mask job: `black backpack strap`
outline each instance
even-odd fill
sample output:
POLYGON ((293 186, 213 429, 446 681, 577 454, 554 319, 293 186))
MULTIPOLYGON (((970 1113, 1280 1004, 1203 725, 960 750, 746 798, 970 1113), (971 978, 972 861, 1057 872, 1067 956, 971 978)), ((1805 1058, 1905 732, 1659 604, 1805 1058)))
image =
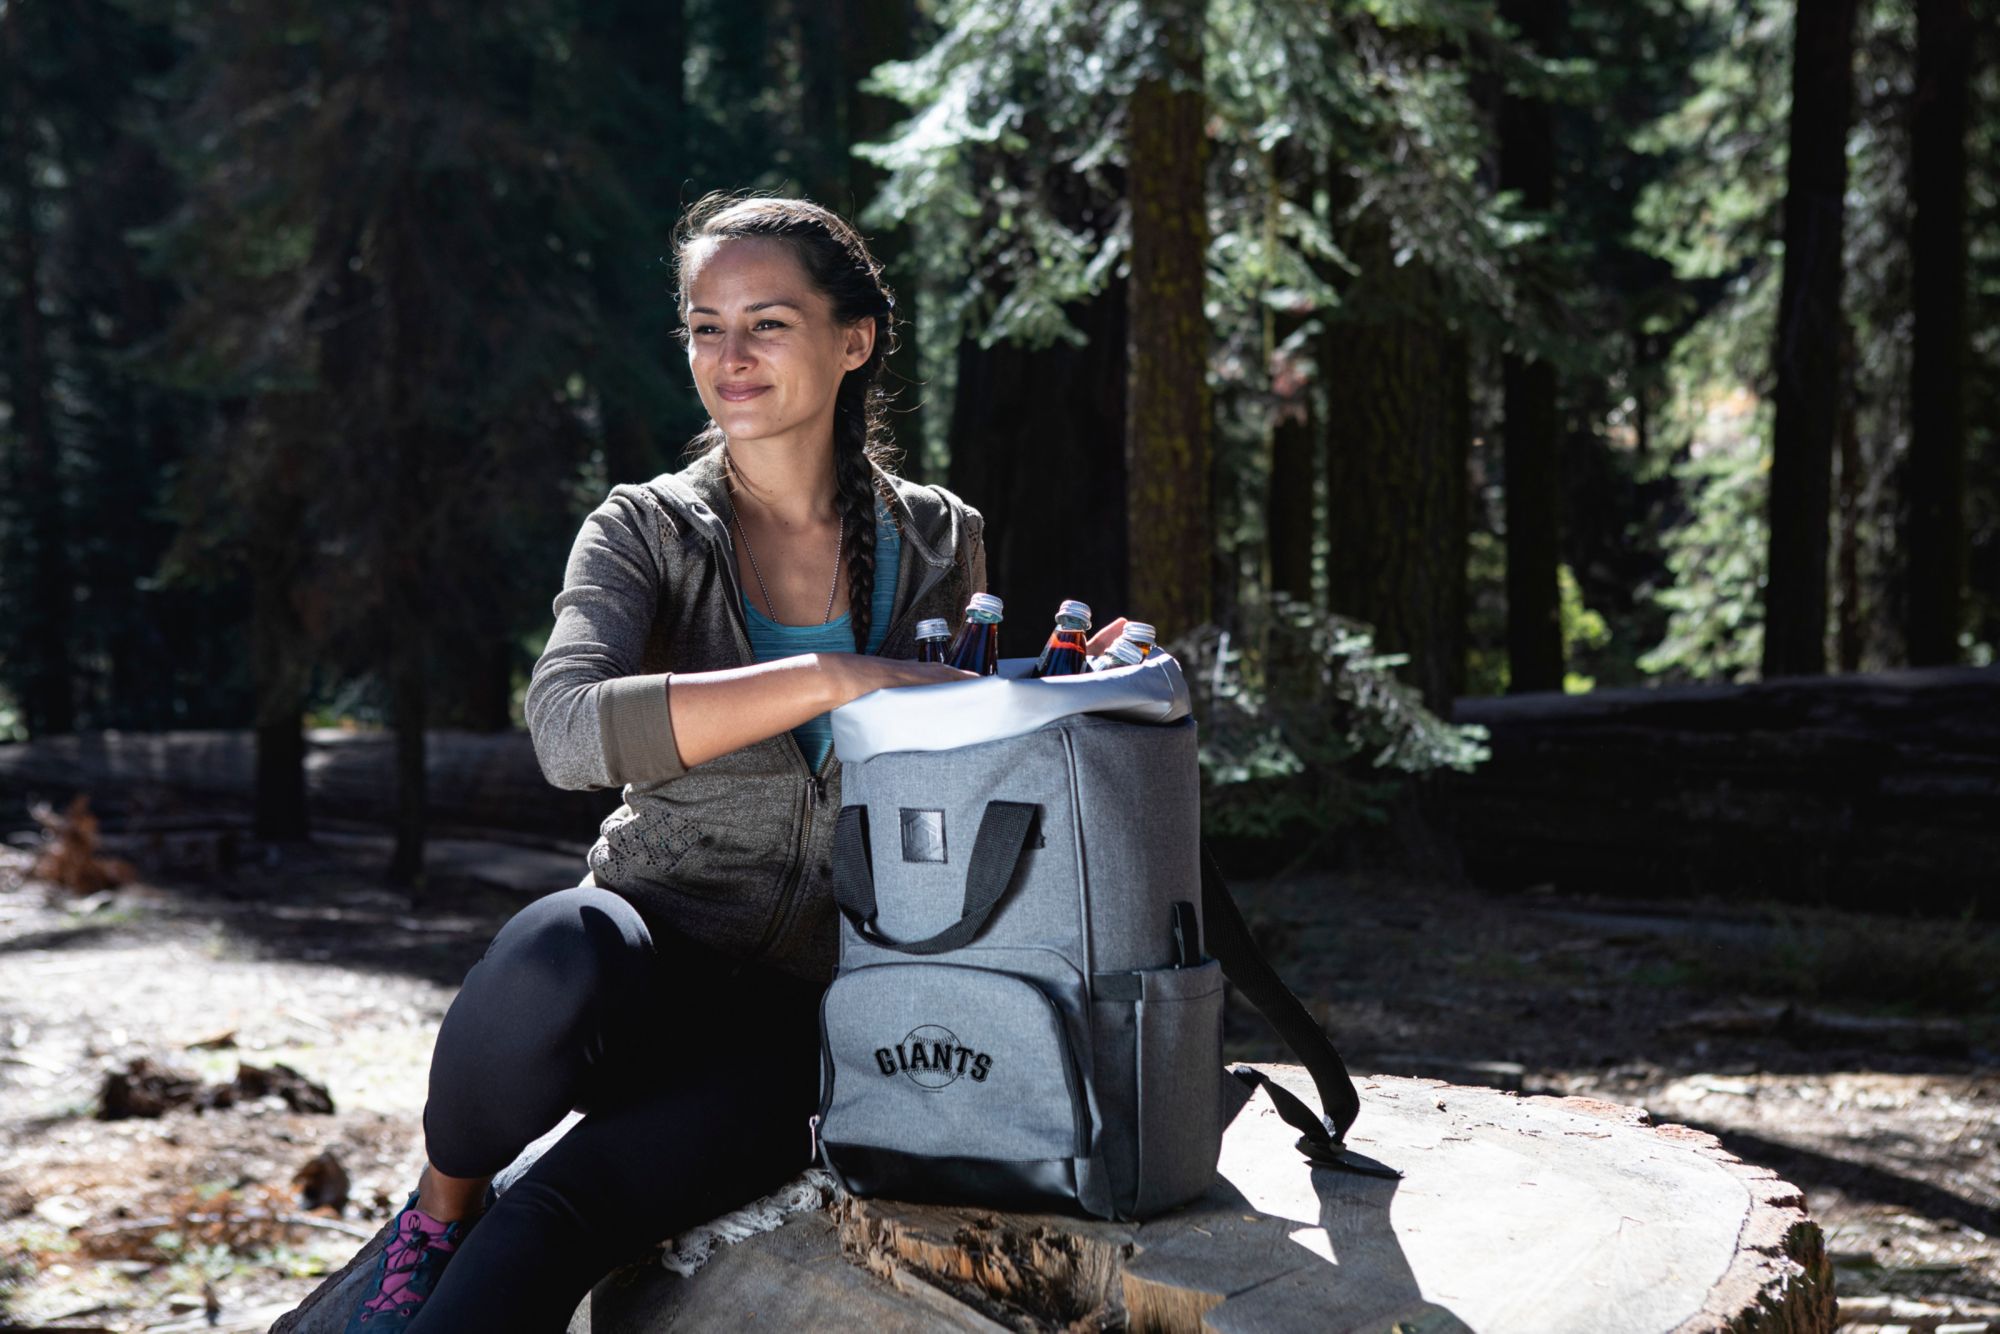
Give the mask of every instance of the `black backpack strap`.
POLYGON ((1209 953, 1221 963, 1226 977, 1256 1005, 1312 1077, 1325 1115, 1316 1114, 1301 1100, 1257 1070, 1244 1065, 1230 1071, 1251 1087, 1264 1087, 1281 1117, 1301 1134, 1297 1148, 1315 1165, 1396 1178, 1402 1173, 1347 1152, 1343 1138, 1359 1112, 1359 1099, 1343 1060, 1326 1033, 1279 978, 1254 941, 1205 841, 1201 849, 1203 918, 1209 953))
POLYGON ((834 895, 841 912, 864 939, 879 946, 912 955, 931 955, 959 948, 976 938, 1011 885, 1039 808, 1032 804, 990 800, 982 816, 967 866, 965 893, 959 920, 933 935, 918 941, 898 941, 883 934, 876 925, 877 904, 874 890, 865 806, 843 806, 837 818, 834 840, 834 895))

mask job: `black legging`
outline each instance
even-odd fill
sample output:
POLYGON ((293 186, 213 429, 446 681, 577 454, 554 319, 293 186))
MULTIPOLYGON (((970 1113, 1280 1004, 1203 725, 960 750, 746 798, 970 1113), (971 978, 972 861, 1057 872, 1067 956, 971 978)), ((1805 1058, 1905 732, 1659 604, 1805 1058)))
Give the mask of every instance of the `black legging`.
POLYGON ((821 988, 765 969, 733 963, 668 930, 649 928, 629 902, 602 888, 579 886, 539 899, 508 921, 470 972, 442 1022, 434 1054, 424 1121, 429 1161, 452 1177, 492 1176, 574 1107, 588 1113, 507 1190, 466 1239, 412 1328, 417 1331, 559 1332, 597 1279, 665 1238, 766 1194, 809 1164, 809 1118, 818 1100, 817 1003, 821 988))

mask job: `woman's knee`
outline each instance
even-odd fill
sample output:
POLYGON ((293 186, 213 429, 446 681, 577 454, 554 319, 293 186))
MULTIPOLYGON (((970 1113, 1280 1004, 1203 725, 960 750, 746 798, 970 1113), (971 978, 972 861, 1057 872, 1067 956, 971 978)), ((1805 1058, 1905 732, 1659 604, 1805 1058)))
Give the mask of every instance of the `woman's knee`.
POLYGON ((537 1066, 553 1060, 565 1067, 584 1060, 601 1041, 600 1028, 623 1011, 643 1007, 643 989, 650 985, 652 946, 644 924, 630 905, 607 890, 581 887, 555 892, 525 907, 501 928, 480 960, 468 974, 441 1027, 436 1060, 455 1081, 467 1078, 469 1070, 515 1071, 524 1062, 537 1066))
POLYGON ((525 906, 497 932, 479 966, 497 965, 488 971, 512 973, 517 984, 539 979, 569 988, 587 979, 617 980, 638 975, 653 953, 651 938, 638 912, 616 893, 594 886, 580 886, 554 892, 525 906))

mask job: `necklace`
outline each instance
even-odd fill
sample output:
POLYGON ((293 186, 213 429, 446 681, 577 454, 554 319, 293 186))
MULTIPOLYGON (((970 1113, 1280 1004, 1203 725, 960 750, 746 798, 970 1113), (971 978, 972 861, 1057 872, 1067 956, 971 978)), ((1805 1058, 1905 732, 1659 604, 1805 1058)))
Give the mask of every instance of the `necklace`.
MULTIPOLYGON (((732 504, 732 516, 736 521, 737 531, 772 620, 776 622, 775 606, 762 575, 738 513, 732 504)), ((828 624, 837 594, 841 563, 841 555, 844 549, 845 521, 841 514, 836 545, 833 577, 822 624, 828 624)))

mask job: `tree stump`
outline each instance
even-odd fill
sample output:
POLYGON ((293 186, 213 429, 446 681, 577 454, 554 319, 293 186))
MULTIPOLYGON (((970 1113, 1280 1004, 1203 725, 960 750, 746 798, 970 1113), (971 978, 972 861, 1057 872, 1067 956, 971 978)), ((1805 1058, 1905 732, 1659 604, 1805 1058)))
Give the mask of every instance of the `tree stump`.
MULTIPOLYGON (((1401 1182, 1310 1168, 1262 1093, 1234 1110, 1213 1191, 1194 1205, 1143 1225, 848 1199, 726 1248, 689 1279, 651 1265, 631 1266, 600 1283, 592 1301, 593 1334, 652 1334, 672 1328, 857 1328, 880 1334, 937 1330, 1338 1331, 1722 1331, 1814 1334, 1834 1328, 1833 1284, 1821 1237, 1794 1187, 1725 1153, 1711 1136, 1679 1126, 1654 1126, 1642 1111, 1587 1099, 1528 1098, 1427 1080, 1383 1077, 1360 1083, 1363 1110, 1350 1141, 1355 1150, 1406 1173, 1401 1182)), ((1275 1079, 1310 1099, 1310 1080, 1296 1067, 1268 1067, 1275 1079)))

